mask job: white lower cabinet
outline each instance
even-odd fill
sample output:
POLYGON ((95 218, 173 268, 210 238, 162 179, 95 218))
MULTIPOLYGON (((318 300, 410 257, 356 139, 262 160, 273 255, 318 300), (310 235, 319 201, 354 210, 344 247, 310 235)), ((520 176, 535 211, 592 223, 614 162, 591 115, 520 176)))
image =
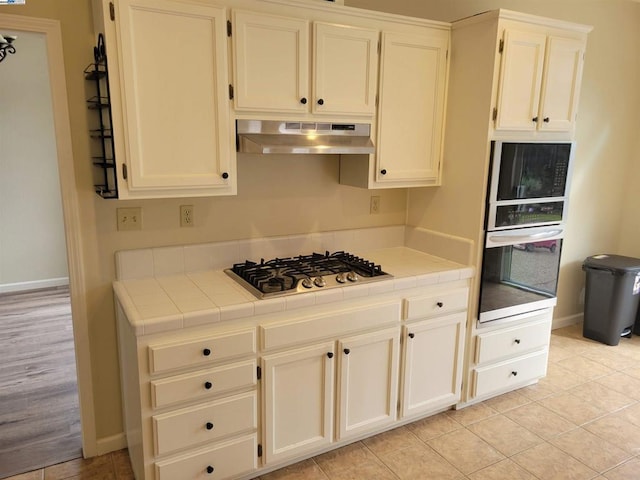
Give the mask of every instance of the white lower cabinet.
POLYGON ((263 372, 263 382, 264 416, 263 420, 265 444, 264 452, 266 465, 280 460, 314 450, 332 442, 335 347, 334 342, 326 342, 308 347, 271 355, 267 355, 262 358, 263 372))
POLYGON ((262 360, 263 366, 265 461, 267 465, 326 446, 336 440, 342 440, 394 422, 396 417, 397 388, 399 348, 399 327, 340 339, 336 351, 336 342, 327 342, 307 347, 264 356, 262 360), (333 406, 337 390, 337 405, 333 406), (338 428, 334 435, 334 421, 338 428))
POLYGON ((339 364, 337 423, 337 438, 341 440, 393 422, 397 419, 397 398, 399 346, 399 328, 394 328, 378 332, 347 338, 340 341, 338 350, 339 364))
POLYGON ((553 308, 549 308, 541 311, 527 313, 512 317, 508 322, 502 321, 490 322, 475 329, 475 353, 471 361, 470 388, 466 399, 475 402, 533 383, 546 375, 553 308))
MULTIPOLYGON (((442 285, 418 287, 332 303, 244 318, 219 324, 146 335, 135 335, 118 300, 117 307, 119 348, 127 443, 136 480, 246 480, 317 454, 390 429, 455 405, 459 400, 461 363, 469 289, 467 279, 442 285)), ((478 385, 492 372, 478 372, 478 385)))
POLYGON ((403 338, 405 343, 401 410, 401 417, 409 417, 440 409, 456 403, 460 400, 461 384, 462 358, 464 345, 464 331, 466 320, 466 311, 434 319, 424 320, 409 324, 404 327, 403 338))

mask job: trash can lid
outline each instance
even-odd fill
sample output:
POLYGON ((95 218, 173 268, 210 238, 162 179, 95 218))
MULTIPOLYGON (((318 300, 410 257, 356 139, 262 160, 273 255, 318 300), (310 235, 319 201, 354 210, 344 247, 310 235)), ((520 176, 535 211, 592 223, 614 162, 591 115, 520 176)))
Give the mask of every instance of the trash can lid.
POLYGON ((587 257, 583 264, 583 270, 588 268, 600 270, 606 270, 621 275, 628 273, 635 273, 640 272, 640 259, 636 258, 616 255, 604 254, 587 257))

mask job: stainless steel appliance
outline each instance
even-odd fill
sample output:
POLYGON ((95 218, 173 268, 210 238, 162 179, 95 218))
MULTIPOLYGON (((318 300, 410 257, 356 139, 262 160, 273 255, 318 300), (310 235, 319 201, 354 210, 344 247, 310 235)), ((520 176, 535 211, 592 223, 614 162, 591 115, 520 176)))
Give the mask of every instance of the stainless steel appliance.
POLYGON ((321 122, 289 121, 236 120, 237 148, 238 152, 243 153, 274 154, 370 154, 376 151, 370 137, 371 124, 341 122, 343 123, 321 122))
POLYGON ((259 262, 247 261, 233 265, 233 267, 225 270, 226 273, 260 299, 327 289, 393 278, 382 270, 381 266, 355 255, 341 251, 333 253, 327 252, 323 254, 315 253, 288 258, 277 258, 267 261, 263 260, 259 262))
POLYGON ((555 305, 561 254, 567 210, 574 145, 570 142, 493 142, 492 147, 492 164, 487 197, 485 246, 483 256, 479 308, 479 321, 483 323, 555 305))
POLYGON ((560 224, 566 220, 572 161, 574 146, 571 142, 542 143, 492 142, 492 163, 488 195, 487 222, 486 229, 490 231, 522 227, 560 224))

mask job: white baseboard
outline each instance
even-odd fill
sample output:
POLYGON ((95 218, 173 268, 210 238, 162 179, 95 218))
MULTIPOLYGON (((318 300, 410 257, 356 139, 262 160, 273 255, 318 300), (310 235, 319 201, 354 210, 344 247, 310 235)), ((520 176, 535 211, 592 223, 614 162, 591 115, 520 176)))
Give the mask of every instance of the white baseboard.
POLYGON ((96 455, 98 456, 106 454, 115 451, 123 449, 127 447, 125 433, 120 433, 107 437, 98 439, 96 443, 96 455))
POLYGON ((559 318, 554 318, 552 322, 552 330, 569 326, 575 324, 582 323, 583 319, 583 313, 579 313, 581 314, 577 314, 559 318))
POLYGON ((61 278, 56 278, 32 281, 6 284, 0 284, 0 293, 9 293, 33 290, 56 287, 69 285, 69 277, 59 277, 61 278))

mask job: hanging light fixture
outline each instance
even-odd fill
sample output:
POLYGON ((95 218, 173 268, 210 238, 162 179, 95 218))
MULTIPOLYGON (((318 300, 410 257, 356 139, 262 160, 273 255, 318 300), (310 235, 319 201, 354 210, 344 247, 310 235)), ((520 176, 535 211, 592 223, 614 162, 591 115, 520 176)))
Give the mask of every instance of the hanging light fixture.
POLYGON ((11 35, 4 35, 0 34, 0 63, 4 60, 7 54, 15 54, 16 50, 14 46, 13 47, 13 43, 18 37, 11 35))

